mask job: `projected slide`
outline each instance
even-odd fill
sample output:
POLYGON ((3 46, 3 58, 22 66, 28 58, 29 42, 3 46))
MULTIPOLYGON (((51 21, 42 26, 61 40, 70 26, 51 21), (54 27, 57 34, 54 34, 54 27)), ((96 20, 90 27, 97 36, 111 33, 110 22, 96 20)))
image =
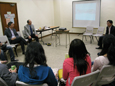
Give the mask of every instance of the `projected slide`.
POLYGON ((75 9, 75 19, 78 20, 95 20, 96 18, 96 3, 85 3, 81 4, 76 4, 75 7, 76 11, 75 9))

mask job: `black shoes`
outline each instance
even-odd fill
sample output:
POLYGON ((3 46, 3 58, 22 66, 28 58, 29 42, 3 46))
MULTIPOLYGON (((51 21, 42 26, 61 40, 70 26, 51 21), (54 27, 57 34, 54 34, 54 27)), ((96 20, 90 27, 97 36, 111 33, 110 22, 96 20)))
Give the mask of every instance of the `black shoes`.
POLYGON ((102 47, 98 47, 95 49, 102 49, 102 47))
POLYGON ((16 60, 12 60, 10 61, 16 62, 20 60, 14 59, 16 60))
POLYGON ((26 52, 21 53, 24 55, 25 53, 26 52))

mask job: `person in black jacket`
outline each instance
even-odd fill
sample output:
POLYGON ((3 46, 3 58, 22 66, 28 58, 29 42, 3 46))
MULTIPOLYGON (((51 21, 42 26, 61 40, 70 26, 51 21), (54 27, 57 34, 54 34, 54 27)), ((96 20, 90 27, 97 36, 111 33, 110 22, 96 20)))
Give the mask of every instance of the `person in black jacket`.
POLYGON ((4 33, 8 38, 10 43, 13 44, 20 43, 22 49, 22 53, 25 54, 25 49, 24 44, 27 45, 27 42, 21 37, 20 37, 14 28, 14 26, 13 22, 9 22, 8 25, 9 28, 5 30, 5 33, 4 33))
MULTIPOLYGON (((115 27, 113 25, 113 21, 112 20, 108 20, 107 23, 106 31, 105 35, 110 34, 114 35, 115 37, 115 27)), ((98 45, 99 47, 95 49, 102 49, 102 41, 104 36, 102 36, 99 38, 98 45)))

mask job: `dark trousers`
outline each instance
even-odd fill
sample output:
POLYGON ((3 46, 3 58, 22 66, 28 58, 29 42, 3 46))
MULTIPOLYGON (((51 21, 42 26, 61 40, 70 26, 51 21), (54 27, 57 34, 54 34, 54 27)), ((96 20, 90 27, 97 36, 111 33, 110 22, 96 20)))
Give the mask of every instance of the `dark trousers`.
POLYGON ((1 50, 0 58, 2 61, 7 60, 7 57, 5 51, 7 51, 7 49, 10 55, 11 61, 16 59, 15 58, 12 48, 13 47, 7 46, 6 46, 5 50, 1 50))
POLYGON ((32 42, 32 38, 35 38, 36 41, 39 42, 39 40, 37 36, 34 35, 36 34, 32 34, 31 37, 31 39, 27 38, 29 43, 32 42))
POLYGON ((25 64, 22 62, 11 62, 7 64, 9 70, 13 64, 14 65, 17 67, 17 71, 18 73, 19 66, 25 64))
POLYGON ((23 54, 25 52, 25 48, 24 45, 27 45, 27 42, 25 41, 26 40, 21 37, 17 37, 15 40, 11 40, 11 44, 13 44, 20 43, 23 54))
POLYGON ((102 43, 103 39, 104 36, 100 36, 102 37, 99 37, 98 46, 101 47, 102 47, 102 43))
POLYGON ((0 58, 2 61, 7 60, 7 58, 6 54, 2 49, 1 51, 0 58))

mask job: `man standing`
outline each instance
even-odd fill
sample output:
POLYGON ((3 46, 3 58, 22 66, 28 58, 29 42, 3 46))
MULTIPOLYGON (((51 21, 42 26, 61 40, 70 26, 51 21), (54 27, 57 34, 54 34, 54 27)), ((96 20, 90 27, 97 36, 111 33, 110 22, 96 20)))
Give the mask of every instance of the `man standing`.
POLYGON ((0 41, 0 49, 1 47, 0 52, 0 58, 2 61, 6 61, 7 59, 6 55, 5 54, 5 53, 8 49, 10 55, 11 61, 19 61, 17 60, 16 60, 13 52, 12 47, 6 45, 1 43, 0 41))
POLYGON ((27 38, 29 42, 29 44, 32 40, 32 38, 35 38, 36 41, 39 42, 38 36, 35 29, 33 24, 32 24, 31 20, 27 20, 27 25, 24 26, 25 36, 25 38, 27 38))
MULTIPOLYGON (((111 20, 109 20, 107 21, 106 34, 111 34, 115 36, 115 27, 113 25, 113 21, 111 20)), ((99 47, 95 49, 102 49, 102 41, 104 36, 102 36, 99 38, 98 45, 99 47)))
POLYGON ((27 42, 24 40, 26 39, 24 39, 18 35, 15 29, 14 30, 14 26, 13 22, 9 22, 8 25, 8 27, 10 28, 6 29, 4 34, 8 37, 10 43, 13 44, 20 43, 22 49, 22 53, 25 54, 25 48, 24 44, 27 45, 27 42))

